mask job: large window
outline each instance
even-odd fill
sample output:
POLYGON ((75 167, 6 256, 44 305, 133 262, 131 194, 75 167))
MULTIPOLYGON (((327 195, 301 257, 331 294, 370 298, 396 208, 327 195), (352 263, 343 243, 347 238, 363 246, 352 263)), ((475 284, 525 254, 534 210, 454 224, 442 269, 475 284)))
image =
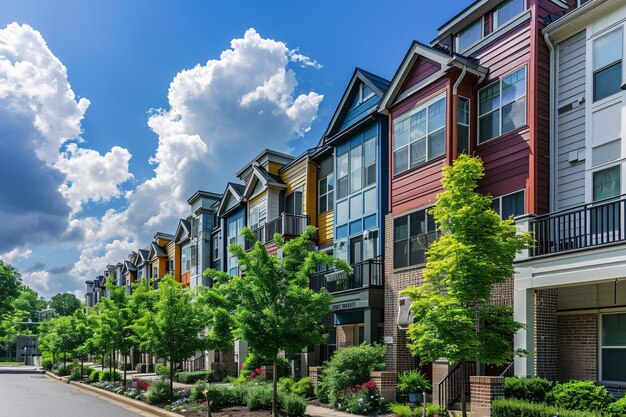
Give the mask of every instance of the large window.
POLYGON ((346 153, 337 157, 337 198, 340 199, 348 195, 349 173, 348 169, 349 163, 348 155, 350 154, 346 153))
POLYGON ((427 209, 425 209, 394 219, 394 268, 399 268, 417 265, 425 263, 425 252, 429 244, 436 239, 436 227, 434 219, 431 215, 427 213, 427 209))
POLYGON ((182 268, 181 273, 185 273, 190 272, 191 268, 191 249, 190 245, 186 245, 182 247, 181 252, 181 258, 182 268))
POLYGON ((463 97, 458 97, 457 102, 457 153, 469 153, 470 129, 470 99, 463 97))
POLYGON ((376 138, 373 137, 366 140, 362 143, 352 148, 345 153, 337 157, 337 199, 344 198, 349 194, 357 192, 366 187, 375 183, 376 179, 376 138))
POLYGON ((517 129, 526 125, 526 67, 523 67, 503 77, 498 81, 484 88, 479 91, 479 143, 483 143, 499 136, 517 129))
POLYGON ((621 313, 617 314, 602 314, 601 354, 602 381, 608 381, 622 382, 626 381, 626 313, 621 313))
POLYGON ((525 213, 525 194, 524 189, 516 192, 502 196, 493 198, 492 209, 499 214, 502 219, 507 219, 521 215, 525 213))
POLYGON ((463 51, 477 42, 483 37, 483 19, 481 18, 476 21, 461 31, 457 36, 457 51, 463 51))
POLYGON ((592 186, 593 194, 593 201, 598 201, 619 196, 621 194, 620 167, 619 165, 597 171, 593 173, 593 182, 592 186))
POLYGON ((401 116, 394 124, 394 174, 397 174, 441 156, 445 154, 446 108, 446 98, 440 96, 419 107, 405 116, 401 116))
POLYGON ((219 260, 220 257, 219 252, 219 235, 215 235, 212 239, 212 257, 213 261, 219 260))
POLYGON ((597 101, 619 92, 622 84, 622 66, 623 38, 622 29, 620 28, 594 40, 593 45, 593 100, 597 101))
MULTIPOLYGON (((244 244, 244 237, 240 235, 240 231, 243 229, 245 217, 243 211, 238 214, 229 219, 228 218, 227 228, 228 244, 229 246, 234 243, 244 244)), ((238 275, 238 260, 236 256, 230 256, 228 259, 228 272, 232 275, 238 275)))
POLYGON ((333 210, 334 200, 334 174, 330 173, 319 181, 318 193, 319 195, 319 213, 323 213, 328 211, 333 210))
POLYGON ((289 194, 285 197, 285 212, 293 214, 302 214, 303 210, 303 194, 301 190, 297 190, 289 194))
POLYGON ((526 8, 526 0, 508 0, 499 5, 494 12, 494 30, 502 26, 524 11, 526 8))

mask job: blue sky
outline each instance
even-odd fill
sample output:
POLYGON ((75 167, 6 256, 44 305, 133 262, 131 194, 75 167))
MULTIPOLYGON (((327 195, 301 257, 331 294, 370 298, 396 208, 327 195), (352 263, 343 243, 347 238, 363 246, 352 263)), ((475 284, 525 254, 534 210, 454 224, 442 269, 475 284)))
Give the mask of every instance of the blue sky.
MULTIPOLYGON (((293 61, 285 67, 294 72, 297 84, 289 97, 312 93, 325 96, 315 106, 316 118, 311 122, 297 125, 309 129, 302 137, 287 129, 283 139, 295 154, 313 146, 320 137, 356 65, 388 79, 392 77, 412 40, 429 41, 436 35, 436 28, 467 5, 470 1, 393 1, 383 6, 382 2, 292 1, 261 2, 157 1, 8 1, 0 0, 0 30, 13 22, 28 25, 40 33, 52 54, 67 68, 67 81, 76 96, 75 101, 84 96, 90 103, 80 123, 82 142, 76 146, 103 154, 118 146, 131 155, 125 175, 133 178, 119 181, 117 195, 83 199, 79 210, 71 213, 68 220, 93 219, 91 226, 80 225, 85 231, 66 234, 67 239, 54 232, 36 240, 18 239, 15 245, 0 248, 0 253, 32 251, 28 256, 8 256, 25 274, 25 281, 46 295, 62 290, 80 292, 91 270, 71 268, 89 243, 98 240, 100 247, 89 249, 92 259, 82 258, 96 269, 106 262, 106 253, 120 253, 133 245, 144 245, 145 237, 158 231, 142 225, 117 252, 106 252, 108 242, 125 239, 120 233, 93 238, 94 230, 106 228, 99 223, 107 210, 123 211, 134 202, 123 196, 155 176, 155 164, 147 163, 157 150, 159 139, 168 136, 164 131, 147 126, 150 109, 170 109, 168 89, 174 77, 182 71, 220 58, 220 53, 230 48, 231 40, 242 38, 249 28, 254 28, 261 38, 278 41, 319 63, 323 67, 302 66, 293 61)), ((235 175, 223 177, 193 184, 210 191, 222 192, 225 181, 235 175)), ((156 227, 176 227, 171 218, 154 220, 153 216, 145 219, 156 227)), ((64 172, 62 165, 48 159, 48 166, 64 172)), ((19 182, 23 180, 18 174, 7 181, 19 182)), ((260 139, 255 155, 266 143, 260 139)), ((8 80, 0 74, 0 85, 8 80)), ((29 48, 25 42, 17 47, 29 48)))

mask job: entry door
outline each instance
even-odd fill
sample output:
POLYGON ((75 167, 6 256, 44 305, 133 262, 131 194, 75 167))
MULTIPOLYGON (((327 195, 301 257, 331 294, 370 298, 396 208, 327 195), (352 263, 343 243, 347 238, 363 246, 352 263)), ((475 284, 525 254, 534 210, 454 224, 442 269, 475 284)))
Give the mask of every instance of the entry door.
POLYGON ((362 261, 363 261, 363 239, 361 235, 350 240, 350 264, 353 265, 362 261))

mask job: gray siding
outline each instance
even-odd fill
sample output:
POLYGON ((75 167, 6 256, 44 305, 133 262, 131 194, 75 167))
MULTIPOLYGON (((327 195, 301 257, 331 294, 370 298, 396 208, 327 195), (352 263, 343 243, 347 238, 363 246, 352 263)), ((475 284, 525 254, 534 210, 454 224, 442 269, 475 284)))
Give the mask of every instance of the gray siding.
POLYGON ((577 107, 572 107, 571 103, 585 97, 585 30, 558 44, 558 59, 557 78, 558 82, 557 119, 556 176, 556 196, 557 210, 567 208, 585 203, 585 166, 584 159, 571 163, 569 159, 570 152, 578 151, 582 159, 584 154, 585 142, 585 105, 584 101, 577 107))

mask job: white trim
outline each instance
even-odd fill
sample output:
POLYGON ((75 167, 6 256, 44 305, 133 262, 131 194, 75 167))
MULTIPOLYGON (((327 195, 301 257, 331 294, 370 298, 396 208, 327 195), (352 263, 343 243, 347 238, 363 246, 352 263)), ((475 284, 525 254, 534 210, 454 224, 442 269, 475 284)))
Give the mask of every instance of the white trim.
POLYGON ((454 35, 455 49, 457 51, 462 52, 472 47, 478 43, 485 38, 485 15, 482 15, 481 17, 458 32, 454 35), (459 47, 460 34, 478 22, 480 26, 480 35, 478 39, 471 44, 462 49, 459 47))
POLYGON ((508 2, 517 1, 515 0, 505 0, 493 9, 493 20, 492 25, 494 33, 498 29, 499 29, 507 25, 508 22, 515 20, 529 10, 528 5, 528 0, 516 0, 523 2, 523 10, 519 13, 508 20, 501 24, 498 23, 499 18, 499 14, 498 12, 504 3, 508 2))

